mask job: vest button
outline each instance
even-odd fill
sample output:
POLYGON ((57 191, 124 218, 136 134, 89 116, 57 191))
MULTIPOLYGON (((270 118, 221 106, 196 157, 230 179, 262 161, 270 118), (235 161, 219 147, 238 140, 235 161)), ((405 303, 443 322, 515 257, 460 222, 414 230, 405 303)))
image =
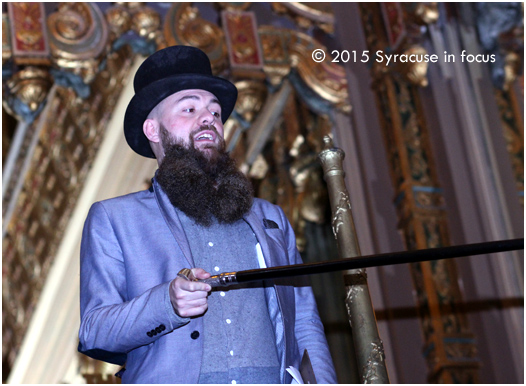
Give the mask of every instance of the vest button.
POLYGON ((201 334, 197 331, 193 331, 191 334, 191 338, 194 340, 196 340, 200 335, 201 334))

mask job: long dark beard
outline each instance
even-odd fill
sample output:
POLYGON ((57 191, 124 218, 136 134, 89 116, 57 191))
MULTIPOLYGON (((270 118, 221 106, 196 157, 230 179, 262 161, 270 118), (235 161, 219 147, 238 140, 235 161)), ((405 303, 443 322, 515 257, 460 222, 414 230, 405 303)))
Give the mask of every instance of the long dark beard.
POLYGON ((210 226, 213 222, 214 217, 221 223, 233 223, 241 218, 251 209, 253 197, 252 184, 236 166, 234 161, 224 149, 224 141, 220 144, 219 149, 211 149, 206 155, 194 148, 193 141, 190 137, 191 142, 190 147, 181 142, 170 141, 165 147, 165 156, 158 170, 157 179, 173 205, 201 225, 210 226))

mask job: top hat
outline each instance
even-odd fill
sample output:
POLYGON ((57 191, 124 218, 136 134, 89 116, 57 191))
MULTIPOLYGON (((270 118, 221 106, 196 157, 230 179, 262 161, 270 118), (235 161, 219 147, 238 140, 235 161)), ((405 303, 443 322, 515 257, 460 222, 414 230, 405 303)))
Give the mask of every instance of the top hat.
POLYGON ((128 145, 137 153, 148 158, 156 158, 150 147, 149 141, 143 132, 143 124, 153 108, 165 98, 179 91, 190 89, 199 89, 211 92, 220 101, 222 112, 221 117, 223 123, 225 122, 233 110, 237 99, 237 89, 230 81, 212 75, 210 60, 204 52, 197 48, 189 46, 171 46, 156 52, 146 59, 139 68, 134 78, 134 86, 135 94, 127 107, 124 119, 124 132, 128 145))

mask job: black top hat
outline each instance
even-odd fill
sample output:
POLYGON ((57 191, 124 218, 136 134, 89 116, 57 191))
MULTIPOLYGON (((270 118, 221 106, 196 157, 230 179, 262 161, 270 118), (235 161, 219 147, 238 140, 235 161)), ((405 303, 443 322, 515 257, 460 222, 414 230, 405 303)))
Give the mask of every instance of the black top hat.
POLYGON ((157 51, 144 61, 138 69, 134 79, 134 87, 135 93, 126 110, 124 121, 124 133, 129 146, 137 153, 145 157, 156 158, 151 149, 147 138, 143 132, 143 124, 152 109, 165 98, 179 91, 190 89, 201 89, 211 92, 219 100, 222 110, 221 116, 223 124, 234 109, 237 97, 237 89, 230 81, 212 75, 210 61, 207 55, 198 48, 187 46, 173 46, 157 51))

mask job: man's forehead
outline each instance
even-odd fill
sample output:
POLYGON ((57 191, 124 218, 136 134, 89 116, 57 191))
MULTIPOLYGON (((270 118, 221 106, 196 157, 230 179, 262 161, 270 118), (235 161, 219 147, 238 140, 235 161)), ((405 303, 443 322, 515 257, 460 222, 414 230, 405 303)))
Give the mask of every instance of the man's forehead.
POLYGON ((205 99, 219 104, 217 97, 212 93, 206 90, 198 89, 191 89, 187 90, 183 90, 175 93, 165 99, 170 99, 175 103, 185 100, 189 99, 193 99, 198 100, 205 99))

